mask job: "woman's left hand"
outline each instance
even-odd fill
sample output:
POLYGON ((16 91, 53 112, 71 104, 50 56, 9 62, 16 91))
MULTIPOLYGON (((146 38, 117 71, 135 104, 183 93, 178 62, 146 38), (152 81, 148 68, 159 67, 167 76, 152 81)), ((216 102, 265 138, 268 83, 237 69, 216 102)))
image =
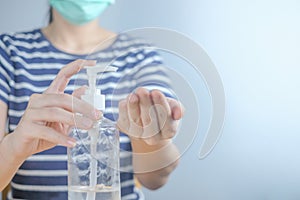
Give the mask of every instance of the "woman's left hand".
POLYGON ((117 124, 121 131, 128 135, 131 139, 144 140, 147 144, 151 145, 155 145, 168 141, 176 135, 179 120, 183 117, 183 108, 181 104, 174 99, 168 98, 162 93, 158 90, 153 90, 150 92, 143 88, 138 88, 135 93, 130 94, 127 98, 119 102, 119 118, 117 124))

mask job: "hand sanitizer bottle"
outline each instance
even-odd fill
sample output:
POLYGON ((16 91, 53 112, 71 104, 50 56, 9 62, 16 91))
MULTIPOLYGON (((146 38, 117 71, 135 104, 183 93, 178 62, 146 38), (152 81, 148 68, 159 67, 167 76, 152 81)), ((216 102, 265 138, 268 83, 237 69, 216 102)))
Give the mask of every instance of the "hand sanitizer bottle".
MULTIPOLYGON (((74 128, 70 136, 76 139, 76 146, 72 148, 68 148, 68 200, 121 200, 120 183, 119 158, 119 133, 114 122, 103 117, 93 125, 93 128, 87 131, 74 128)), ((104 112, 105 108, 105 95, 102 95, 100 89, 96 88, 96 84, 97 74, 108 71, 116 71, 117 68, 111 67, 102 67, 97 66, 93 67, 86 67, 89 84, 89 88, 81 98, 95 107, 95 108, 104 112)))

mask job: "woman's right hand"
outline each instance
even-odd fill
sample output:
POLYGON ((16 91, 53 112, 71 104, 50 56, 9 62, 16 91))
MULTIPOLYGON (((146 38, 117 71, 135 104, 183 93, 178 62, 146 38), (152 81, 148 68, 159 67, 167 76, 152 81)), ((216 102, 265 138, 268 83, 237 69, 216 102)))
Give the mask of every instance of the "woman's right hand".
POLYGON ((65 94, 64 91, 70 79, 74 74, 78 73, 83 66, 92 66, 96 64, 96 61, 80 60, 76 60, 62 68, 47 90, 42 94, 33 94, 30 98, 27 108, 16 129, 12 134, 15 138, 12 145, 16 155, 25 158, 31 155, 51 148, 56 145, 60 145, 68 147, 75 147, 76 141, 68 136, 70 129, 75 126, 82 129, 88 129, 92 127, 93 122, 99 119, 102 115, 100 111, 94 109, 92 106, 80 99, 85 89, 84 87, 75 90, 72 95, 65 94))

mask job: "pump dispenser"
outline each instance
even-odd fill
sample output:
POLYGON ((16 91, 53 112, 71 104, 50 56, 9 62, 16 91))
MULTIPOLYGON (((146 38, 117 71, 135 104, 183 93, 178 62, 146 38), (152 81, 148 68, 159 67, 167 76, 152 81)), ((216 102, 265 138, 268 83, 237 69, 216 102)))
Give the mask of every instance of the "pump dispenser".
POLYGON ((89 89, 87 89, 85 94, 82 97, 83 100, 89 103, 95 107, 97 109, 103 111, 105 110, 105 95, 102 95, 100 89, 96 87, 97 74, 105 72, 113 72, 117 71, 117 67, 110 67, 97 66, 93 67, 85 67, 87 73, 89 85, 89 89))
MULTIPOLYGON (((120 185, 119 162, 119 133, 114 122, 113 122, 103 117, 95 123, 91 129, 87 131, 74 128, 70 136, 77 140, 76 146, 72 148, 68 148, 68 200, 120 200, 120 185)), ((105 108, 105 95, 101 95, 101 90, 96 86, 97 74, 105 72, 114 72, 118 69, 115 67, 108 67, 96 66, 94 67, 86 67, 89 87, 81 98, 85 101, 94 106, 95 108, 104 112, 105 108)))

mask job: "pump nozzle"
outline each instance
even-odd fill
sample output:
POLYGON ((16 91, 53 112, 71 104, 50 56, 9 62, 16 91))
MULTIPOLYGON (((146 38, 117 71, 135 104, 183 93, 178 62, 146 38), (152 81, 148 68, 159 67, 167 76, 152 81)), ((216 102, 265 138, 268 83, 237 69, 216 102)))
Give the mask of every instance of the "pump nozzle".
POLYGON ((118 68, 116 67, 97 65, 95 66, 87 66, 85 67, 86 71, 88 77, 89 87, 86 91, 84 95, 82 95, 82 99, 92 105, 97 109, 102 111, 105 110, 105 95, 102 95, 100 89, 97 89, 96 84, 97 74, 105 72, 113 72, 117 71, 118 68))

